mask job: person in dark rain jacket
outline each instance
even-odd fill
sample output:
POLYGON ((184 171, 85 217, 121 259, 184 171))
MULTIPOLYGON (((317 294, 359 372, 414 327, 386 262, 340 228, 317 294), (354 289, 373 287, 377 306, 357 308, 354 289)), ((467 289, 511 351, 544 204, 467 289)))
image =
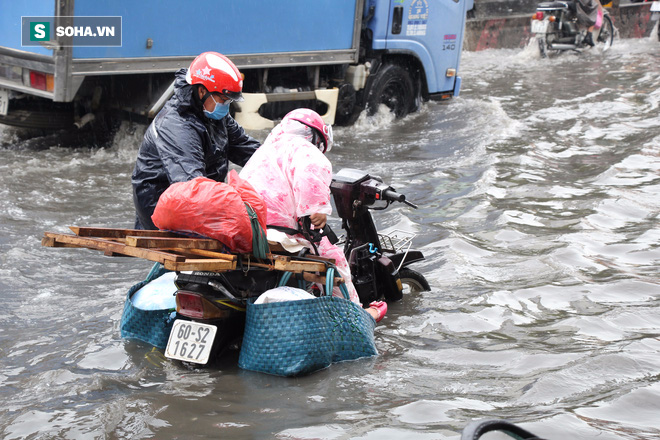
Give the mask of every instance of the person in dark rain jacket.
POLYGON ((246 133, 244 129, 228 114, 230 102, 242 100, 242 75, 233 63, 226 57, 216 52, 205 52, 196 57, 188 69, 181 69, 175 73, 175 93, 149 126, 140 147, 132 176, 133 196, 136 212, 135 229, 157 229, 150 219, 160 196, 172 183, 188 181, 201 175, 222 183, 228 172, 228 161, 243 166, 261 144, 246 133))
POLYGON ((600 28, 603 20, 603 8, 599 0, 578 0, 575 5, 576 5, 577 18, 579 23, 587 27, 587 32, 585 36, 584 42, 590 46, 594 46, 593 36, 592 32, 600 28))

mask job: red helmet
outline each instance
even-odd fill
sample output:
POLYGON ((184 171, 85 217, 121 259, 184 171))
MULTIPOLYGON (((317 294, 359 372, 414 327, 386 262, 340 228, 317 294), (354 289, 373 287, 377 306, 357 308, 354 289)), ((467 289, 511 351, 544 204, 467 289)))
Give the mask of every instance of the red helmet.
POLYGON ((308 126, 318 132, 324 145, 323 153, 330 151, 333 143, 333 137, 331 125, 325 123, 319 114, 310 109, 305 108, 301 108, 289 112, 283 119, 295 120, 308 126))
POLYGON ((242 75, 235 65, 225 56, 216 52, 205 52, 196 57, 191 64, 186 75, 186 81, 190 84, 202 84, 210 93, 217 92, 222 94, 233 100, 238 101, 242 100, 241 92, 243 85, 243 80, 242 75))

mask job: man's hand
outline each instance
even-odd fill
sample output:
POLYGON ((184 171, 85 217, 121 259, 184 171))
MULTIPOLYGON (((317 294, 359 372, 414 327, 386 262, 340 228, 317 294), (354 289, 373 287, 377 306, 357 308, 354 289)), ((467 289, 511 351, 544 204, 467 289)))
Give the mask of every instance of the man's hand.
POLYGON ((321 229, 326 225, 327 217, 325 214, 315 213, 309 216, 311 222, 317 229, 321 229))

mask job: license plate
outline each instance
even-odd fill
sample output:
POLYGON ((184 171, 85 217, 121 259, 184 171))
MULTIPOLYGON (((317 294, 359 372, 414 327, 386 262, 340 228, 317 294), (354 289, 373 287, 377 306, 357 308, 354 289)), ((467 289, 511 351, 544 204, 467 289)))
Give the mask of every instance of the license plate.
POLYGON ((7 115, 8 111, 9 98, 9 94, 7 89, 0 88, 0 115, 4 116, 7 115))
POLYGON ((173 325, 165 352, 167 358, 201 364, 205 364, 208 362, 217 328, 216 326, 177 319, 173 325))
POLYGON ((531 25, 531 32, 534 33, 546 33, 548 29, 550 22, 547 20, 532 20, 531 25))

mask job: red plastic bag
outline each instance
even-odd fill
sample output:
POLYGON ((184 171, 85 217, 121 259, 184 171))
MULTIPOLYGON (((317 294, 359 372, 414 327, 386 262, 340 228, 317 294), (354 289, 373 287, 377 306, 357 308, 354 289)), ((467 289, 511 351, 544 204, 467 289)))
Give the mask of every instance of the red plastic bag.
POLYGON ((235 170, 231 170, 229 177, 229 184, 215 181, 205 177, 199 177, 187 182, 174 183, 161 195, 152 216, 153 223, 160 229, 197 234, 219 240, 231 250, 240 253, 252 253, 252 227, 245 203, 249 204, 256 213, 260 224, 265 230, 267 222, 267 210, 264 201, 248 182, 239 178, 235 170))
POLYGON ((262 198, 252 186, 250 183, 245 180, 240 178, 235 170, 230 170, 228 177, 228 184, 237 190, 241 197, 243 202, 251 206, 257 215, 259 222, 265 233, 267 226, 267 207, 264 200, 262 198))

